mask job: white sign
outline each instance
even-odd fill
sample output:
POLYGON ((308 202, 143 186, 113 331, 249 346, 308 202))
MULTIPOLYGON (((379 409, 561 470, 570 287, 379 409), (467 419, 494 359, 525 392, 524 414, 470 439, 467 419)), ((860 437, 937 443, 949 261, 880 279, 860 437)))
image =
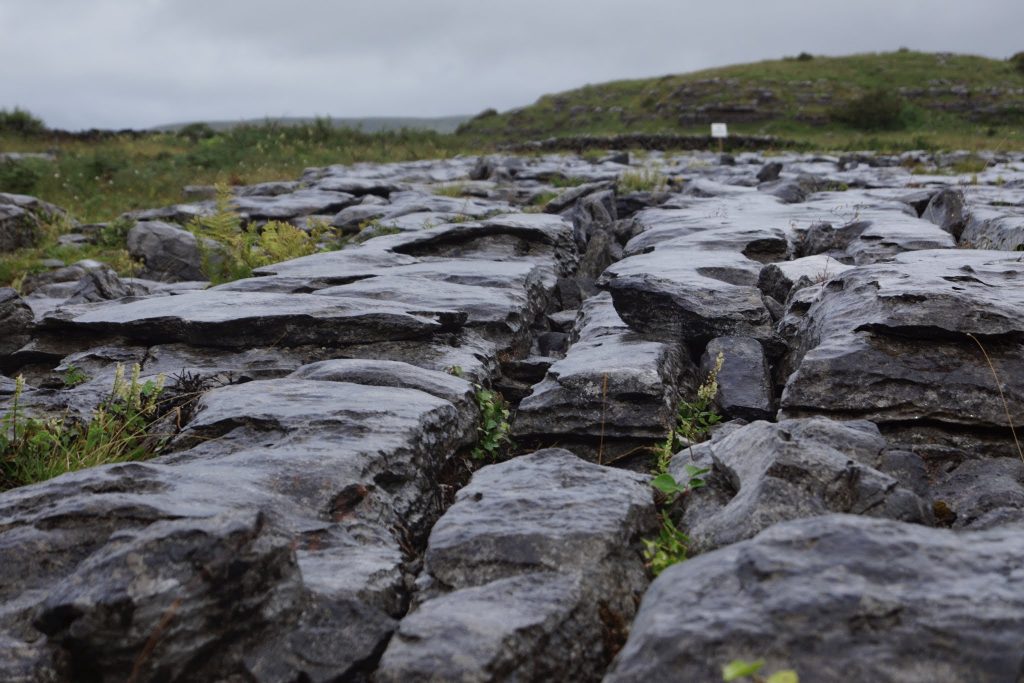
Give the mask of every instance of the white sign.
POLYGON ((728 136, 727 123, 711 123, 711 137, 716 138, 727 138, 728 136))

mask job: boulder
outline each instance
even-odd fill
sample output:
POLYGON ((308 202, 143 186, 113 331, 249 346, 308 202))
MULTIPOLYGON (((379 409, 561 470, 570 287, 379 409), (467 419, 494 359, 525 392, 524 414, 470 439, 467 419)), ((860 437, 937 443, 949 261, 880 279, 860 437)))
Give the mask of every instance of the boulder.
POLYGON ((963 192, 957 189, 945 189, 933 195, 921 216, 924 219, 936 224, 955 238, 959 240, 964 230, 966 221, 964 199, 963 192))
POLYGON ((0 339, 0 360, 17 350, 27 343, 34 323, 34 317, 31 310, 14 289, 5 287, 0 289, 0 329, 4 330, 4 334, 0 339))
MULTIPOLYGON (((142 262, 143 268, 138 275, 142 277, 163 282, 195 281, 208 279, 203 270, 203 251, 199 247, 196 236, 190 232, 170 223, 153 220, 139 222, 129 231, 127 239, 127 248, 132 257, 142 262)), ((210 255, 217 253, 221 246, 214 241, 206 239, 204 250, 210 255)))
POLYGON ((10 252, 15 250, 34 246, 41 239, 41 227, 35 216, 28 211, 15 205, 0 203, 0 253, 10 252))

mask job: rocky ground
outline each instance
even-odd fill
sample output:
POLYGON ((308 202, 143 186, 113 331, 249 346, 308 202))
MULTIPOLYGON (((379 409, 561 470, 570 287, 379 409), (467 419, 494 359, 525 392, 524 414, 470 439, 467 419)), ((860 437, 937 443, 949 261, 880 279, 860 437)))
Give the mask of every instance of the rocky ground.
MULTIPOLYGON (((324 219, 366 241, 259 269, 253 277, 206 289, 195 238, 180 225, 213 208, 204 188, 192 188, 195 202, 138 213, 127 246, 144 264, 143 278, 119 278, 99 263, 83 262, 27 279, 22 292, 0 289, 0 397, 9 405, 18 373, 27 379, 24 404, 37 413, 87 415, 109 389, 117 364, 140 363, 143 376, 199 377, 207 389, 189 416, 163 425, 174 437, 157 459, 87 469, 0 494, 0 679, 7 681, 337 681, 498 680, 717 681, 729 660, 764 658, 767 672, 789 667, 805 681, 1024 681, 1024 464, 1009 425, 1024 422, 1024 155, 995 155, 969 186, 954 176, 909 174, 907 161, 934 162, 928 155, 763 156, 746 153, 587 160, 574 156, 511 157, 309 169, 299 181, 236 188, 236 207, 247 221, 324 219), (674 454, 669 470, 682 480, 690 463, 709 468, 705 485, 669 505, 650 488, 651 447, 665 440, 680 400, 689 400, 720 352, 723 359, 716 402, 725 419, 710 440, 674 454), (515 457, 492 464, 467 457, 479 437, 478 387, 495 387, 511 402, 515 457), (691 538, 690 557, 651 580, 641 541, 656 534, 664 507, 691 538), (626 191, 620 177, 642 166, 659 171, 669 182, 650 191, 626 191), (73 364, 88 380, 65 388, 59 377, 73 364)), ((30 197, 0 196, 0 243, 8 250, 30 239, 35 214, 58 211, 30 197)))

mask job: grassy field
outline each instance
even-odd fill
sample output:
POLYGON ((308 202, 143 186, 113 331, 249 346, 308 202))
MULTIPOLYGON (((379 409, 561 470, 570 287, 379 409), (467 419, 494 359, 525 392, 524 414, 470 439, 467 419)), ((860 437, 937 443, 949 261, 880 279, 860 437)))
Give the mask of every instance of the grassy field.
MULTIPOLYGON (((70 217, 84 223, 106 222, 129 210, 158 207, 182 202, 184 186, 220 183, 234 185, 298 178, 306 167, 369 161, 400 161, 440 158, 477 151, 476 145, 464 139, 428 131, 401 131, 366 133, 316 123, 297 126, 245 126, 221 133, 202 132, 193 136, 171 133, 123 134, 84 139, 58 134, 0 134, 0 152, 53 152, 55 161, 28 159, 15 162, 0 162, 0 191, 34 195, 68 210, 70 217)), ((17 283, 24 274, 43 270, 42 259, 58 259, 70 264, 85 257, 110 263, 121 274, 131 274, 133 265, 121 245, 58 246, 57 237, 67 228, 60 222, 48 228, 46 238, 38 247, 0 255, 0 286, 17 283)))
POLYGON ((1016 63, 973 56, 903 51, 840 57, 815 57, 810 55, 652 78, 611 82, 545 96, 529 107, 503 113, 485 112, 461 127, 461 134, 482 139, 522 140, 583 133, 612 134, 628 132, 706 134, 711 121, 727 121, 733 133, 772 135, 801 142, 811 148, 837 150, 864 149, 888 150, 917 149, 1024 149, 1024 71, 1016 63), (883 91, 898 99, 901 110, 897 121, 888 129, 865 130, 840 122, 837 112, 860 96, 883 91))

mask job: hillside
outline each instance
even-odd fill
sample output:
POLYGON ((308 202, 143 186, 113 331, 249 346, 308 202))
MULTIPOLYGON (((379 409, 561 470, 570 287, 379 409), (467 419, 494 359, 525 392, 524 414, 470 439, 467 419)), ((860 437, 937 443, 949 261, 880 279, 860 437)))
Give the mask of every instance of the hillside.
MULTIPOLYGON (((326 119, 336 128, 348 128, 360 130, 368 133, 403 130, 426 130, 441 133, 451 133, 470 117, 462 115, 439 117, 357 117, 339 118, 331 117, 326 119)), ((271 124, 290 126, 303 126, 313 124, 319 119, 315 117, 266 117, 255 119, 225 120, 203 122, 215 131, 227 131, 241 125, 260 126, 271 124)), ((162 125, 151 129, 160 132, 176 132, 197 122, 188 122, 162 125)))
POLYGON ((486 111, 459 128, 463 134, 518 140, 580 134, 657 133, 705 133, 711 121, 724 121, 738 133, 779 135, 821 145, 856 140, 861 131, 838 121, 837 112, 857 97, 883 90, 898 98, 902 111, 893 129, 869 132, 878 141, 925 136, 923 143, 948 146, 1022 146, 1024 125, 1024 73, 1015 62, 946 53, 924 53, 902 50, 894 53, 864 54, 841 57, 816 57, 808 55, 653 78, 610 82, 543 96, 533 105, 501 113, 486 111), (988 145, 974 138, 991 138, 988 145))

